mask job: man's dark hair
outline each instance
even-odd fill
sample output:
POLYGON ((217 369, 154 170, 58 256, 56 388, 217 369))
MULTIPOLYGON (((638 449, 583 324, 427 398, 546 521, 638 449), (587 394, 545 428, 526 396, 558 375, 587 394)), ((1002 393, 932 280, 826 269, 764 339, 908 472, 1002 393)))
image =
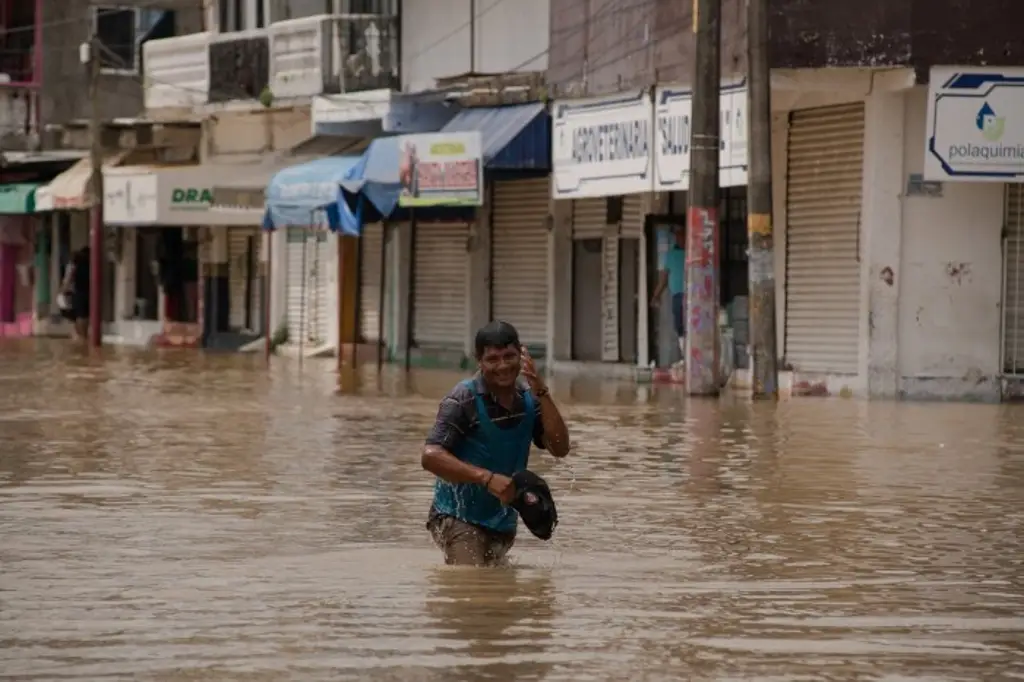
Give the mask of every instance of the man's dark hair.
POLYGON ((504 348, 511 345, 520 348, 520 342, 517 330, 509 323, 499 320, 494 320, 478 330, 475 337, 475 346, 476 358, 480 359, 487 348, 504 348))

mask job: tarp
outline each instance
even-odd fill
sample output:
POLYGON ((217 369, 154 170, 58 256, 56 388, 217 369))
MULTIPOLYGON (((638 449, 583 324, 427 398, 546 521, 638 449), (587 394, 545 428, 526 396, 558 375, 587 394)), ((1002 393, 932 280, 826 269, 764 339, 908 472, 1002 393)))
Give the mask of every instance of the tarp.
POLYGON ((369 147, 340 182, 341 188, 352 195, 363 195, 379 213, 382 218, 389 218, 397 207, 401 185, 399 178, 400 151, 399 147, 400 137, 385 137, 373 140, 369 147))
POLYGON ((361 230, 360 217, 346 203, 340 189, 341 182, 359 161, 361 157, 347 156, 330 156, 289 167, 276 173, 266 188, 266 207, 263 224, 264 229, 271 230, 286 227, 324 228, 357 236, 361 230))

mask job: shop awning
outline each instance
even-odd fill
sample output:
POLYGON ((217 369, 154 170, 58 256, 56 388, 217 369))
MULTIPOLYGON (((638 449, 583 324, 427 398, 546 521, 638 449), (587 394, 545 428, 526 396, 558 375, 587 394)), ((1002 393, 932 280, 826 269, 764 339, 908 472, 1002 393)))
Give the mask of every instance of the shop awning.
MULTIPOLYGON (((92 204, 89 188, 92 171, 91 159, 87 157, 78 161, 70 168, 54 178, 46 188, 45 197, 46 208, 37 210, 82 210, 90 208, 92 204)), ((117 167, 131 151, 120 151, 115 153, 105 155, 104 168, 117 167)))
POLYGON ((339 155, 350 155, 355 156, 363 152, 369 144, 368 140, 323 136, 313 136, 284 153, 278 155, 263 163, 239 168, 237 173, 221 179, 212 189, 214 207, 220 209, 264 209, 266 201, 266 190, 276 174, 285 169, 324 157, 339 155))
POLYGON ((289 167, 276 173, 268 185, 266 191, 266 209, 263 226, 266 230, 287 227, 325 227, 332 230, 358 235, 360 230, 360 221, 343 199, 339 184, 360 160, 358 156, 329 156, 289 167))
POLYGON ((550 171, 550 120, 544 103, 536 102, 526 104, 462 109, 440 132, 466 132, 477 131, 481 133, 483 159, 486 168, 496 170, 527 170, 550 171))
POLYGON ((375 138, 357 162, 340 182, 342 189, 353 195, 362 195, 375 207, 382 217, 388 218, 397 208, 401 184, 399 178, 400 151, 399 146, 400 138, 394 137, 375 138))
POLYGON ((40 185, 36 183, 11 183, 9 184, 0 184, 0 214, 9 215, 20 215, 34 213, 36 209, 35 202, 35 193, 40 185))

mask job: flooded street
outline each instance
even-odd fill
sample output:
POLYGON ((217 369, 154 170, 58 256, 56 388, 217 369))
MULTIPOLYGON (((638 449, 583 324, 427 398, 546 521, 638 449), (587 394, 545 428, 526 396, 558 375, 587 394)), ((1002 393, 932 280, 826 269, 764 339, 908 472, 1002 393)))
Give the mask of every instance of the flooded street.
POLYGON ((460 376, 433 371, 349 378, 341 395, 330 363, 277 360, 268 373, 259 357, 105 350, 102 360, 59 343, 0 344, 0 680, 233 680, 556 681, 622 680, 850 681, 1024 680, 1024 407, 905 404, 809 399, 774 405, 690 402, 673 389, 655 391, 591 382, 551 381, 578 447, 569 465, 535 452, 533 464, 555 490, 562 524, 549 545, 520 532, 510 569, 446 569, 424 528, 433 479, 419 467, 419 453, 440 398, 460 376))

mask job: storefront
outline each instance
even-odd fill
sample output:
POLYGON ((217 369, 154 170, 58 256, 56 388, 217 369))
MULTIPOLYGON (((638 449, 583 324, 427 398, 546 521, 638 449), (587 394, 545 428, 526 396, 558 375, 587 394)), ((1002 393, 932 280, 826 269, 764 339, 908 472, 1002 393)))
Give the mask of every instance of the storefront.
MULTIPOLYGON (((648 225, 647 216, 657 216, 664 231, 671 225, 685 226, 685 204, 672 207, 670 197, 684 197, 689 185, 691 91, 663 86, 657 89, 584 100, 558 101, 553 105, 553 199, 572 201, 568 219, 569 241, 555 240, 555 249, 571 249, 571 254, 556 255, 557 262, 571 264, 572 296, 554 296, 558 309, 571 308, 572 316, 556 313, 556 319, 571 318, 570 343, 562 345, 558 359, 647 365, 652 358, 661 366, 679 359, 678 341, 670 331, 665 344, 657 342, 672 324, 671 297, 667 291, 657 310, 649 310, 649 294, 658 282, 656 247, 659 228, 648 225)), ((746 86, 742 83, 723 87, 721 98, 723 148, 720 154, 720 184, 725 188, 746 185, 746 86)))
MULTIPOLYGON (((972 248, 963 247, 949 268, 961 290, 969 286, 973 289, 980 283, 986 270, 999 272, 999 359, 997 372, 1002 378, 1002 397, 1016 399, 1024 397, 1024 135, 1014 114, 1024 109, 1024 67, 1002 67, 996 68, 932 67, 926 117, 924 180, 946 185, 948 194, 959 193, 959 207, 972 208, 978 224, 959 226, 971 230, 972 248), (1001 235, 1000 245, 1001 267, 980 257, 991 252, 993 233, 981 227, 995 200, 999 200, 998 223, 1001 235), (985 249, 971 258, 972 251, 985 249)), ((989 301, 974 300, 975 309, 962 313, 963 327, 953 336, 954 340, 977 338, 994 326, 976 318, 989 301)), ((949 206, 948 219, 956 218, 958 206, 949 206)))
MULTIPOLYGON (((366 200, 367 222, 389 221, 385 280, 395 293, 395 306, 383 305, 388 317, 384 322, 390 354, 429 364, 463 364, 473 356, 473 332, 496 317, 516 325, 525 343, 542 350, 545 344, 548 314, 548 280, 549 200, 547 187, 549 124, 544 105, 537 103, 504 107, 463 109, 438 133, 376 139, 342 185, 351 202, 366 200)), ((370 277, 380 277, 379 265, 362 270, 370 277)), ((373 317, 363 314, 364 326, 373 317)))
POLYGON ((233 320, 249 324, 258 305, 259 213, 213 211, 212 186, 218 177, 238 172, 239 168, 206 164, 127 166, 104 170, 104 223, 118 228, 113 233, 117 261, 112 334, 115 341, 135 345, 200 346, 207 334, 231 331, 233 320))
POLYGON ((283 235, 283 239, 272 236, 272 240, 284 248, 274 248, 270 266, 271 290, 271 331, 287 350, 301 355, 332 354, 337 352, 342 337, 339 313, 342 308, 353 311, 355 302, 354 287, 339 286, 339 276, 354 271, 358 258, 355 243, 352 249, 338 248, 345 245, 338 240, 355 240, 359 234, 355 218, 341 199, 340 182, 357 162, 358 156, 330 156, 284 168, 274 175, 266 189, 266 210, 263 226, 283 235))
POLYGON ((35 194, 39 185, 35 183, 12 183, 0 185, 0 337, 24 337, 32 335, 34 326, 33 279, 34 248, 38 230, 38 219, 35 213, 35 194))

